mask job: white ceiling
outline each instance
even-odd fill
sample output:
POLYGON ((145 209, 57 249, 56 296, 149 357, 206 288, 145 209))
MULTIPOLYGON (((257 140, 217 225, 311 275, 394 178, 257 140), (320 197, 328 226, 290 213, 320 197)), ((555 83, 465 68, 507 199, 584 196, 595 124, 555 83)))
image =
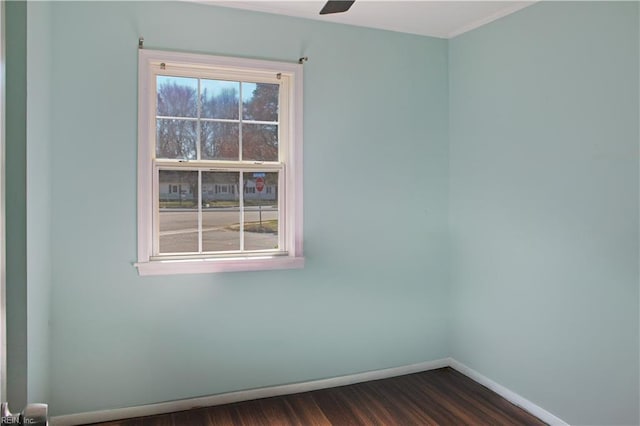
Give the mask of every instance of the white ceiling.
POLYGON ((348 12, 322 16, 318 13, 326 1, 306 0, 272 1, 268 0, 249 1, 234 0, 194 0, 202 3, 312 19, 316 20, 340 23, 443 38, 451 38, 514 12, 535 3, 535 1, 434 1, 424 0, 402 1, 357 0, 348 12))

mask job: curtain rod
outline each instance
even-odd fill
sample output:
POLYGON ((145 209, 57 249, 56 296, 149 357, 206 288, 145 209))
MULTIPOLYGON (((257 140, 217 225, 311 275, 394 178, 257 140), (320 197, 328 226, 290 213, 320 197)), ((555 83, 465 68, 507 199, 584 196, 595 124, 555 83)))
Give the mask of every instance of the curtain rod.
MULTIPOLYGON (((138 48, 140 49, 144 49, 144 37, 140 36, 138 40, 138 48)), ((306 56, 302 56, 304 57, 300 57, 297 62, 302 65, 310 59, 306 56)))

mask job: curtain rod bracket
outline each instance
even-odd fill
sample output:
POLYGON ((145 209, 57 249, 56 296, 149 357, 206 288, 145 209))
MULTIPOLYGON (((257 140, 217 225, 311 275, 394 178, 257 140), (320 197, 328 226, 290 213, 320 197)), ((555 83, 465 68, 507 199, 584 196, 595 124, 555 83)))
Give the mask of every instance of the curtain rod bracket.
POLYGON ((308 62, 308 57, 304 56, 304 57, 299 58, 298 63, 300 64, 304 64, 307 60, 308 62))
POLYGON ((139 37, 138 43, 138 47, 139 49, 143 49, 144 47, 144 37, 139 37))

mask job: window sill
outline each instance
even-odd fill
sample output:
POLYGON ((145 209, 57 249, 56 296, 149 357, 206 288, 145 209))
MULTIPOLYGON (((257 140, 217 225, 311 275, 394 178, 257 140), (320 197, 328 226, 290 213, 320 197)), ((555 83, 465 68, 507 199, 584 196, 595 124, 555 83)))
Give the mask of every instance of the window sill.
POLYGON ((273 256, 269 257, 251 258, 209 259, 169 260, 156 260, 152 261, 135 263, 140 276, 161 275, 191 274, 206 273, 247 271, 256 271, 286 269, 300 269, 304 267, 305 257, 273 256))

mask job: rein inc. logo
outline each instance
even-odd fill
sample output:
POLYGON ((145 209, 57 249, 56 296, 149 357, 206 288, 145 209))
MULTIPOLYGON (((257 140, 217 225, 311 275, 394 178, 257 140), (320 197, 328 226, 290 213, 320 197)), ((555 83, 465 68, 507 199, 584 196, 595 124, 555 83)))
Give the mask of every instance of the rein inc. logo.
POLYGON ((48 408, 47 404, 37 403, 28 404, 21 413, 12 413, 10 410, 7 402, 2 402, 0 405, 0 426, 13 425, 37 425, 46 426, 49 424, 48 419, 48 408))
POLYGON ((22 418, 22 416, 2 416, 1 419, 1 426, 10 425, 23 425, 36 424, 39 422, 35 419, 31 418, 22 418))

